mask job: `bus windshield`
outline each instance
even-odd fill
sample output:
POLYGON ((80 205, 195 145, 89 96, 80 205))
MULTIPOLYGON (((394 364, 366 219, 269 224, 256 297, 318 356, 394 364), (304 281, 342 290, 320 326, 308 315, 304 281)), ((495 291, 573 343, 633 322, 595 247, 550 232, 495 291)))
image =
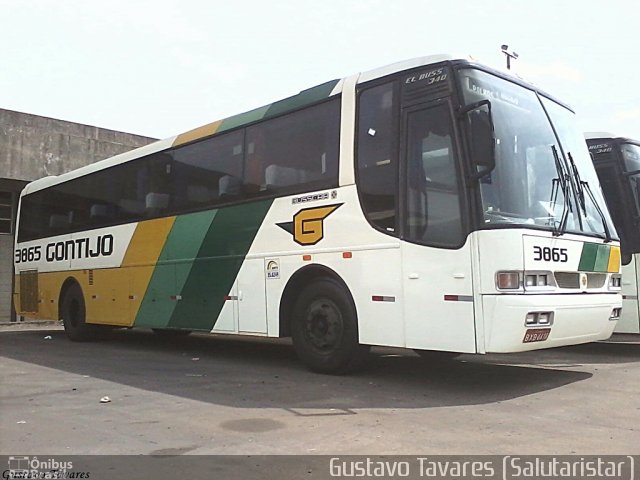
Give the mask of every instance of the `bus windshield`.
POLYGON ((640 217, 640 146, 632 144, 623 144, 621 148, 624 160, 626 172, 627 172, 633 198, 635 202, 636 215, 640 217))
POLYGON ((595 171, 590 161, 587 148, 575 123, 572 112, 547 99, 541 101, 534 91, 475 69, 464 69, 460 73, 461 87, 464 101, 468 106, 483 100, 490 100, 495 139, 495 168, 479 180, 485 226, 522 225, 552 230, 605 236, 605 229, 598 209, 602 210, 610 235, 616 235, 605 207, 595 171), (590 188, 580 189, 575 170, 582 181, 586 181, 590 188), (554 123, 560 142, 556 137, 549 116, 554 123), (584 209, 579 202, 584 198, 584 209))

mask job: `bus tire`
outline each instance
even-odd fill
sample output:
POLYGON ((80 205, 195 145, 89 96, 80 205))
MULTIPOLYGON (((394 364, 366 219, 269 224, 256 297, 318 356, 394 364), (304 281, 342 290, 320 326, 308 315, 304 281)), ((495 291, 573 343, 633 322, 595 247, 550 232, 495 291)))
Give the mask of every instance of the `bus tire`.
POLYGON ((323 278, 315 281, 302 290, 295 303, 293 310, 291 331, 294 348, 301 361, 312 371, 328 374, 342 374, 361 368, 365 363, 370 346, 359 344, 356 308, 352 299, 342 286, 332 279, 323 278))
POLYGON ((66 335, 71 341, 87 341, 96 339, 97 335, 97 326, 87 324, 85 321, 86 313, 85 303, 82 291, 79 285, 74 283, 66 290, 61 306, 61 314, 66 335))

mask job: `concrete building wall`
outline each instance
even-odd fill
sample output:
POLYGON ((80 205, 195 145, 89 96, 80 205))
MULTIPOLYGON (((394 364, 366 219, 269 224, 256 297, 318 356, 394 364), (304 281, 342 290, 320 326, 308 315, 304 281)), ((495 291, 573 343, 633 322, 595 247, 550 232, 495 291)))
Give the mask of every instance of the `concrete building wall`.
POLYGON ((12 309, 12 289, 13 267, 13 258, 11 254, 13 250, 12 244, 13 240, 12 235, 0 235, 0 322, 5 322, 9 320, 12 309))
MULTIPOLYGON (((26 183, 50 175, 58 175, 83 166, 148 144, 157 139, 29 114, 4 109, 0 109, 0 192, 12 192, 16 203, 17 195, 26 183)), ((12 318, 13 228, 9 231, 0 231, 0 322, 5 322, 12 318)))
POLYGON ((0 177, 18 180, 30 181, 49 175, 57 175, 80 167, 150 143, 156 139, 121 132, 8 110, 0 109, 0 177))

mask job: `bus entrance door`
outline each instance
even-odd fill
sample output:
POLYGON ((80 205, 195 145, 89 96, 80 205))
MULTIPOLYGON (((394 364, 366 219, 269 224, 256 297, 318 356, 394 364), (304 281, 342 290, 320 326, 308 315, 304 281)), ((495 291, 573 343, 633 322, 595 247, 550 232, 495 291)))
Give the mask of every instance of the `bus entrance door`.
POLYGON ((454 139, 450 103, 444 99, 406 109, 403 113, 405 171, 403 181, 404 209, 402 234, 404 241, 402 247, 405 306, 405 343, 408 348, 464 352, 476 352, 475 335, 471 247, 462 227, 462 199, 456 148, 454 139))

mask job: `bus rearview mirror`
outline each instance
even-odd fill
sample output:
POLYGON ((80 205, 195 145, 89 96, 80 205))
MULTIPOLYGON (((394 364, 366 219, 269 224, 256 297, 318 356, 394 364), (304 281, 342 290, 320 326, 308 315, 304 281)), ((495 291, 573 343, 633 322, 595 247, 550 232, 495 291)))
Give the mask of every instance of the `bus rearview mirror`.
POLYGON ((484 100, 466 107, 461 113, 466 117, 467 127, 467 142, 472 164, 476 166, 478 170, 473 176, 474 180, 480 178, 491 172, 495 167, 495 141, 494 126, 491 109, 491 104, 489 100, 484 100))

